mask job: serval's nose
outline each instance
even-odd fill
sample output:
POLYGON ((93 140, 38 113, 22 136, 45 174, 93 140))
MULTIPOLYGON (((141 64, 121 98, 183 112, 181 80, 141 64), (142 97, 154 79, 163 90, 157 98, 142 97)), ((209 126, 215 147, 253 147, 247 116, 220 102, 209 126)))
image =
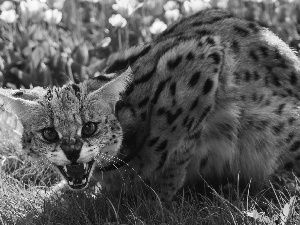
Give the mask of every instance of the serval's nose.
POLYGON ((60 146, 63 151, 68 159, 74 164, 76 163, 80 156, 80 152, 83 144, 83 141, 78 138, 73 138, 69 139, 62 139, 60 146))

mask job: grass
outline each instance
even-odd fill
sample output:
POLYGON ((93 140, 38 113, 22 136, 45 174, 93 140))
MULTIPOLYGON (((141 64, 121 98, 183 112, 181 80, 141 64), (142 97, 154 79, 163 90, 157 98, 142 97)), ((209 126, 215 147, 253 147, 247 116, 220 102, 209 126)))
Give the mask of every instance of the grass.
POLYGON ((16 123, 11 119, 9 124, 2 119, 12 115, 2 114, 0 135, 2 161, 0 175, 0 224, 70 224, 74 225, 85 224, 103 224, 107 225, 120 224, 185 224, 189 225, 204 224, 281 224, 300 224, 300 218, 299 214, 300 206, 299 199, 288 192, 283 192, 273 189, 260 193, 254 196, 249 195, 248 190, 240 190, 232 184, 217 191, 208 187, 206 193, 199 193, 193 189, 180 190, 174 201, 166 207, 159 200, 150 198, 145 192, 145 188, 136 187, 130 191, 124 191, 114 195, 108 192, 96 194, 91 190, 78 193, 66 193, 53 200, 45 200, 44 195, 46 189, 59 180, 58 176, 49 169, 43 169, 28 162, 22 155, 20 144, 20 135, 13 131, 16 123), (268 196, 271 191, 272 197, 268 196))
POLYGON ((265 198, 262 193, 252 198, 248 195, 235 196, 238 192, 234 191, 230 196, 226 198, 221 194, 213 191, 213 197, 206 197, 194 191, 186 192, 182 191, 178 193, 174 202, 168 207, 161 206, 161 203, 157 200, 150 200, 140 191, 113 196, 109 193, 100 194, 95 196, 92 192, 88 191, 77 194, 64 194, 63 198, 60 198, 51 202, 44 201, 36 187, 25 188, 24 185, 8 176, 2 174, 1 201, 0 209, 1 213, 0 221, 4 224, 104 224, 169 224, 243 224, 299 224, 300 220, 299 215, 299 204, 298 200, 289 196, 277 193, 278 198, 276 203, 272 200, 265 198))

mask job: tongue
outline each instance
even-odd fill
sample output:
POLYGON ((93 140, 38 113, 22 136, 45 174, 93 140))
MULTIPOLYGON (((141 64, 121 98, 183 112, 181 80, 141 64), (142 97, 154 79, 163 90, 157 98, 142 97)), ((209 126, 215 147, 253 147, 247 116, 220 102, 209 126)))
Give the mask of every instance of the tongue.
POLYGON ((81 162, 80 164, 68 165, 67 166, 67 172, 70 177, 71 175, 71 177, 76 179, 77 177, 78 181, 80 177, 81 179, 85 174, 84 166, 81 162))

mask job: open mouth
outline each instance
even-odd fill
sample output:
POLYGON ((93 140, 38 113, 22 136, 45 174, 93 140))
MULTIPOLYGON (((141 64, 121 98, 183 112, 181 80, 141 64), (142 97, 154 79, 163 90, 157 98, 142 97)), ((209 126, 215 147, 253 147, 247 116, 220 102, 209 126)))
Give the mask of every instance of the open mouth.
POLYGON ((57 166, 57 167, 67 181, 68 184, 71 189, 75 189, 78 190, 83 189, 87 186, 89 179, 90 174, 94 163, 94 160, 91 161, 87 163, 80 163, 72 164, 64 166, 57 166))

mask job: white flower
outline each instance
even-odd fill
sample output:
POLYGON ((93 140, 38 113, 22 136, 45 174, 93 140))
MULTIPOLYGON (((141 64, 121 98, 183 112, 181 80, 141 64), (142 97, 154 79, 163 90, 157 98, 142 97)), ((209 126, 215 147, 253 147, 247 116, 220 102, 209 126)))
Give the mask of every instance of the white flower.
POLYGON ((51 10, 52 9, 47 9, 45 13, 44 20, 45 21, 50 24, 57 24, 61 21, 62 17, 62 12, 57 9, 51 10))
POLYGON ((110 20, 108 20, 111 25, 115 27, 122 27, 122 28, 126 26, 127 22, 126 19, 119 14, 114 14, 108 19, 110 20))
POLYGON ((165 16, 168 21, 169 23, 170 21, 170 23, 175 21, 179 19, 181 15, 178 9, 173 9, 175 10, 168 10, 165 12, 165 16))
POLYGON ((167 25, 162 21, 158 19, 157 18, 149 29, 152 34, 158 34, 164 31, 167 27, 167 25))
POLYGON ((127 17, 133 14, 138 8, 142 7, 143 3, 139 3, 135 0, 116 0, 116 4, 113 4, 112 7, 114 10, 123 16, 127 17))
POLYGON ((97 3, 101 1, 102 0, 78 0, 81 2, 86 2, 97 3))
POLYGON ((230 0, 221 0, 223 1, 219 1, 217 4, 217 7, 220 8, 226 9, 228 5, 228 1, 230 0))
POLYGON ((16 21, 18 17, 18 15, 17 15, 15 10, 13 9, 5 11, 3 11, 0 15, 0 19, 7 23, 12 23, 16 22, 16 21))
POLYGON ((177 9, 179 8, 178 3, 174 1, 168 1, 163 7, 165 11, 167 11, 177 9))
POLYGON ((14 5, 13 2, 9 1, 4 1, 0 6, 1 11, 5 11, 9 10, 14 9, 14 5))
POLYGON ((43 12, 44 4, 37 0, 29 0, 25 1, 21 1, 20 3, 20 7, 22 15, 27 17, 28 19, 32 19, 35 21, 39 21, 43 16, 43 12))
POLYGON ((47 0, 46 3, 50 8, 55 9, 61 10, 63 8, 65 0, 47 0))
POLYGON ((183 6, 186 13, 190 13, 199 11, 204 10, 211 7, 211 6, 207 1, 199 0, 188 0, 183 3, 183 6))

